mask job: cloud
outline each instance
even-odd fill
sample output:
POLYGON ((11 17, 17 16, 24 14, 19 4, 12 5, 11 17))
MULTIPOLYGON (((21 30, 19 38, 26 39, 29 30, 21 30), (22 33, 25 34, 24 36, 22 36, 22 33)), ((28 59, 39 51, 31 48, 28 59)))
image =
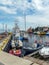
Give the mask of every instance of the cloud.
POLYGON ((0 4, 7 5, 12 5, 12 1, 10 0, 1 0, 0 3, 0 4))
POLYGON ((6 7, 0 6, 0 10, 2 10, 9 14, 14 14, 17 13, 13 10, 15 9, 11 9, 6 7))
MULTIPOLYGON (((30 15, 26 17, 26 21, 30 22, 31 24, 32 22, 32 26, 36 24, 38 26, 44 26, 45 24, 45 26, 49 25, 49 19, 45 16, 40 16, 36 15, 36 16, 31 15, 33 16, 30 15)), ((35 25, 34 27, 36 27, 35 25)))
MULTIPOLYGON (((48 6, 49 2, 48 0, 31 0, 31 2, 28 1, 28 0, 2 0, 0 1, 0 4, 4 5, 4 6, 0 6, 0 7, 2 7, 2 8, 0 8, 1 9, 8 13, 9 12, 9 13, 12 13, 13 12, 15 14, 20 12, 20 14, 23 14, 24 10, 27 14, 31 15, 30 14, 33 14, 33 13, 36 14, 37 11, 41 13, 42 12, 43 14, 45 11, 48 11, 46 9, 49 9, 47 6, 48 6), (7 5, 10 7, 7 7, 7 5), (18 10, 21 10, 18 12, 18 10), (8 11, 6 11, 8 9, 8 11), (46 5, 46 6, 45 5, 46 5), (5 6, 5 7, 4 7, 5 6), (3 8, 3 9, 2 8, 3 8), (30 10, 31 10, 31 11, 30 10), (21 12, 20 12, 21 11, 21 12), (30 12, 29 11, 30 11, 30 12), (34 12, 33 12, 34 11, 34 12), (15 12, 16 12, 16 13, 15 12), (28 13, 27 13, 28 12, 28 13), (32 13, 31 12, 32 12, 32 13)), ((47 12, 46 13, 47 13, 47 12)), ((49 12, 48 12, 49 13, 49 12)))
MULTIPOLYGON (((32 2, 29 3, 27 0, 9 0, 7 1, 7 0, 2 0, 0 1, 0 4, 2 4, 3 6, 0 6, 0 7, 4 8, 2 10, 3 10, 8 13, 6 10, 8 9, 9 13, 11 13, 11 10, 13 12, 13 11, 16 12, 15 15, 16 13, 19 13, 18 10, 20 10, 21 12, 20 14, 23 13, 25 11, 26 13, 30 15, 29 13, 32 13, 27 11, 29 11, 31 10, 33 12, 33 10, 41 10, 43 8, 41 7, 41 1, 38 0, 32 0, 32 2), (8 4, 9 8, 7 7, 8 4), (4 7, 4 6, 6 6, 4 7), (28 12, 28 13, 27 13, 28 12)), ((1 9, 1 8, 0 9, 1 9)), ((35 12, 34 12, 35 13, 35 12)), ((32 14, 33 14, 33 13, 32 14)))
MULTIPOLYGON (((6 15, 7 17, 10 13, 12 17, 13 16, 16 18, 17 15, 17 19, 18 18, 20 22, 24 22, 24 12, 26 16, 26 18, 27 23, 34 23, 31 25, 36 26, 37 23, 37 26, 40 25, 38 26, 43 25, 48 25, 49 23, 49 0, 31 0, 31 2, 30 2, 27 0, 1 0, 0 3, 0 12, 2 10, 3 11, 8 15, 6 15), (3 6, 2 7, 2 5, 3 5, 3 6), (16 16, 14 16, 14 15, 15 15, 16 16)), ((6 20, 6 17, 5 18, 6 20)))
MULTIPOLYGON (((29 28, 31 25, 34 29, 34 27, 41 26, 49 26, 49 18, 46 16, 40 16, 36 15, 36 16, 31 15, 27 15, 26 17, 27 29, 29 25, 29 28)), ((24 17, 19 17, 21 16, 17 17, 17 19, 20 21, 18 22, 22 24, 23 23, 25 23, 24 17)))

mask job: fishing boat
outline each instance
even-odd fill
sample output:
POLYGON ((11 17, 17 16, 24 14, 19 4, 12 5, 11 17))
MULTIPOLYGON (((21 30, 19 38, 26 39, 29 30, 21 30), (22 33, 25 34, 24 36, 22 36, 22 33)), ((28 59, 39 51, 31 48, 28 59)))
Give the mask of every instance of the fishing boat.
POLYGON ((31 41, 30 39, 28 43, 28 40, 25 40, 23 43, 23 48, 25 51, 32 52, 41 48, 42 48, 42 45, 38 44, 36 40, 34 41, 36 42, 31 42, 34 40, 31 41))

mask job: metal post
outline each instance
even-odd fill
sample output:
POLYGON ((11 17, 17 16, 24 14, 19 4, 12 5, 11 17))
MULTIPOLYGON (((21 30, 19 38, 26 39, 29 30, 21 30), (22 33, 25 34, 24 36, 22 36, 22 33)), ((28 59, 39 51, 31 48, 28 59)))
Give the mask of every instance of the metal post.
POLYGON ((25 32, 26 30, 26 15, 24 11, 24 18, 25 28, 25 32))

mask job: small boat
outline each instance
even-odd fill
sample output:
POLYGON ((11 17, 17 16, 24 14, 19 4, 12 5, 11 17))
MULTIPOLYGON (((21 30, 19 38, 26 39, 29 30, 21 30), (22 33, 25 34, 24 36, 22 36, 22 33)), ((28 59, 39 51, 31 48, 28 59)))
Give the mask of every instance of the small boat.
POLYGON ((46 44, 39 52, 40 55, 45 58, 49 57, 49 44, 46 44))
POLYGON ((45 32, 39 32, 38 35, 45 35, 47 33, 45 32))
POLYGON ((37 32, 34 32, 34 34, 37 34, 37 32))
POLYGON ((48 36, 49 36, 49 31, 45 34, 48 36))

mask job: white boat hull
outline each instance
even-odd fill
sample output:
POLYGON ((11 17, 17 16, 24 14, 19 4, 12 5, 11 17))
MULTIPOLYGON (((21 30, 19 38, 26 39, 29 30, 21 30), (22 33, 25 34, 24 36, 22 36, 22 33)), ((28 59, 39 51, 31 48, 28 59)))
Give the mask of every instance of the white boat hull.
POLYGON ((44 57, 44 58, 49 57, 49 47, 43 47, 39 52, 40 55, 44 57))

